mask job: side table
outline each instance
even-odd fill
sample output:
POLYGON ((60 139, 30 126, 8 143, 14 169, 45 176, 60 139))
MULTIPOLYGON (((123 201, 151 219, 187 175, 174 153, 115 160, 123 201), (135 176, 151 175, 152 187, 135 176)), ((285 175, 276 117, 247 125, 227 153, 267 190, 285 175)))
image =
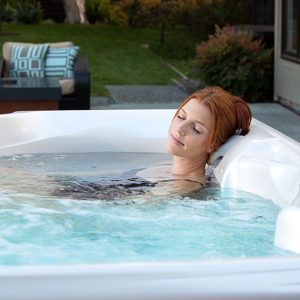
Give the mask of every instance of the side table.
POLYGON ((10 113, 16 111, 46 110, 55 110, 59 109, 59 100, 61 97, 61 89, 59 82, 57 78, 0 78, 0 113, 10 113))

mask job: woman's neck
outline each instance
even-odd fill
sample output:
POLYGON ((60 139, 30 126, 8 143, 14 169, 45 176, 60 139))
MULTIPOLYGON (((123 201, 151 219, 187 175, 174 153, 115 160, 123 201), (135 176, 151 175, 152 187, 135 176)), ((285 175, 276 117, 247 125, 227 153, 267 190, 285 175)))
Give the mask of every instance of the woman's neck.
POLYGON ((205 177, 205 167, 207 159, 206 157, 201 159, 202 158, 192 159, 184 157, 174 156, 173 158, 172 175, 176 177, 185 178, 192 179, 190 180, 202 181, 205 177))

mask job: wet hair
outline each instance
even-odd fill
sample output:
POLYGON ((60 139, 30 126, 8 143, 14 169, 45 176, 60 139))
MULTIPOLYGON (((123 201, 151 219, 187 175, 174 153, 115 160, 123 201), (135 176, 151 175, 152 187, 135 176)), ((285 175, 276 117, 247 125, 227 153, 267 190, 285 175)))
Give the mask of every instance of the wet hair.
POLYGON ((206 87, 197 91, 190 96, 180 105, 175 114, 176 117, 180 110, 186 103, 192 99, 198 100, 207 106, 212 114, 211 127, 211 131, 208 143, 208 148, 213 152, 220 146, 226 142, 231 135, 245 135, 249 132, 252 115, 251 111, 246 101, 239 97, 233 95, 220 87, 213 86, 211 87, 206 87))

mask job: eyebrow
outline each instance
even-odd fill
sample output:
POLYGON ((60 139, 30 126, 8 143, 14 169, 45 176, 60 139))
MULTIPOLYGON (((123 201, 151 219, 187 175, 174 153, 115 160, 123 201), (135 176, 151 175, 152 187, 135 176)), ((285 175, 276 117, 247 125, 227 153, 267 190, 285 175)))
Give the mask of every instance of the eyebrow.
MULTIPOLYGON (((206 128, 207 130, 207 127, 204 123, 200 122, 202 121, 194 120, 194 122, 199 124, 206 128)), ((186 116, 186 111, 182 108, 181 107, 181 111, 183 111, 186 116)))

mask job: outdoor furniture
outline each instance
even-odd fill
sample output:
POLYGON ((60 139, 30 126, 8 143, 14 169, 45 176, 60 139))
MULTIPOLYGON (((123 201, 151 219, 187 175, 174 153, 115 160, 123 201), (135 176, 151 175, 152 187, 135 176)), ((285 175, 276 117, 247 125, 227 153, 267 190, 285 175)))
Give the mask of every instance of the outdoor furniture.
MULTIPOLYGON (((40 78, 32 77, 21 77, 15 78, 9 77, 8 68, 9 70, 9 64, 4 57, 0 58, 0 113, 8 113, 16 111, 45 110, 86 110, 90 109, 90 75, 88 67, 88 62, 86 57, 80 56, 76 58, 74 65, 74 79, 64 79, 57 77, 44 77, 40 78)), ((7 51, 6 46, 4 43, 3 57, 7 51)), ((5 43, 9 44, 13 43, 5 43)))

